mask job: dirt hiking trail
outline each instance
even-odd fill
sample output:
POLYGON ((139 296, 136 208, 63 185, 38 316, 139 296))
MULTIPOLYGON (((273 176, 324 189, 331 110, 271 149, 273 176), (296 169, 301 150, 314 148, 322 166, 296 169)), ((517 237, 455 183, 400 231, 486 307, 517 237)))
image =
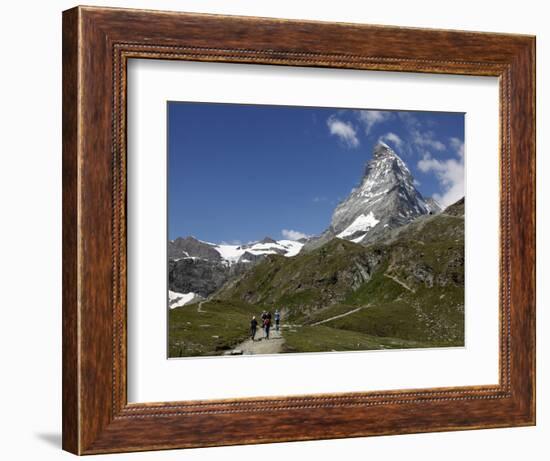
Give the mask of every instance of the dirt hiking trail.
POLYGON ((239 355, 239 351, 242 351, 242 355, 271 354, 276 354, 282 352, 283 346, 285 342, 283 335, 282 337, 281 331, 276 331, 274 328, 270 330, 270 338, 266 339, 264 336, 264 330, 259 327, 256 333, 255 340, 249 339, 239 344, 233 349, 232 354, 239 355))

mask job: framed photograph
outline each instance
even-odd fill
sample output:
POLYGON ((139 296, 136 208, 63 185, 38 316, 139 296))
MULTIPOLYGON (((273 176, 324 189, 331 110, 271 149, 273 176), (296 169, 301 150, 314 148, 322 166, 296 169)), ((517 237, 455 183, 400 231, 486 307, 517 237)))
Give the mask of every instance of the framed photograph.
POLYGON ((535 416, 535 38, 530 36, 88 7, 79 7, 63 12, 63 449, 78 454, 86 454, 533 425, 535 416))
POLYGON ((464 113, 458 113, 180 102, 169 101, 168 106, 168 303, 168 358, 207 356, 464 347, 464 113))

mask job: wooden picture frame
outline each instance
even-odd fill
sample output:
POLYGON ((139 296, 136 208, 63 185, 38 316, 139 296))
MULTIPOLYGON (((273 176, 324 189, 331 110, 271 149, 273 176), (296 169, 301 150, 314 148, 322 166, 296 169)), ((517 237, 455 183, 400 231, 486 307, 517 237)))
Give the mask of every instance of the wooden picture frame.
POLYGON ((85 454, 209 446, 531 425, 535 424, 535 38, 531 36, 330 23, 87 7, 79 7, 63 12, 63 449, 76 454, 85 454), (500 340, 498 385, 284 397, 129 404, 126 395, 126 62, 131 58, 206 61, 468 75, 497 76, 500 83, 500 340))

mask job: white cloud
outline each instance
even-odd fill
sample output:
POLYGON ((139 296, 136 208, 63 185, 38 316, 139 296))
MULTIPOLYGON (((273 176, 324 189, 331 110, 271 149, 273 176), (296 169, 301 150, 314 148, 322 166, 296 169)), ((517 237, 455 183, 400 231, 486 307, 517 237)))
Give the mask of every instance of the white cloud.
POLYGON ((438 139, 433 131, 426 129, 426 123, 421 123, 418 117, 408 112, 398 112, 397 115, 407 129, 404 145, 405 150, 411 150, 423 156, 417 163, 418 169, 425 173, 434 173, 440 185, 441 192, 432 196, 445 207, 455 202, 464 196, 464 143, 458 138, 449 138, 448 143, 438 139), (456 158, 440 160, 431 156, 433 152, 448 151, 456 153, 456 158))
POLYGON ((374 125, 385 122, 391 118, 392 112, 387 111, 365 110, 358 110, 357 113, 359 119, 365 126, 365 131, 368 136, 374 125))
POLYGON ((459 138, 453 137, 451 138, 450 139, 450 146, 462 159, 464 156, 464 144, 459 138))
POLYGON ((411 130, 412 141, 417 147, 424 148, 429 148, 433 149, 437 151, 442 151, 446 149, 445 144, 438 140, 434 138, 434 133, 430 131, 422 132, 416 129, 411 130))
POLYGON ((434 172, 442 188, 442 194, 433 194, 433 198, 445 207, 449 206, 464 196, 464 167, 463 158, 455 159, 454 158, 442 161, 434 158, 427 151, 417 165, 420 170, 425 173, 434 172))
POLYGON ((398 112, 399 117, 407 127, 408 131, 408 139, 411 144, 418 149, 426 150, 427 149, 439 151, 447 150, 445 144, 441 141, 435 138, 435 135, 433 131, 423 131, 424 125, 417 117, 408 112, 398 112))
POLYGON ((292 240, 298 240, 303 238, 307 238, 310 236, 300 231, 285 229, 284 228, 281 232, 282 236, 287 239, 292 240))
POLYGON ((351 123, 343 121, 333 115, 328 118, 327 123, 331 135, 335 135, 346 145, 351 148, 355 148, 359 146, 359 140, 355 129, 351 123))
POLYGON ((401 149, 403 149, 402 148, 404 144, 403 140, 396 134, 392 132, 389 132, 385 134, 381 136, 380 135, 379 141, 392 143, 396 148, 401 149))

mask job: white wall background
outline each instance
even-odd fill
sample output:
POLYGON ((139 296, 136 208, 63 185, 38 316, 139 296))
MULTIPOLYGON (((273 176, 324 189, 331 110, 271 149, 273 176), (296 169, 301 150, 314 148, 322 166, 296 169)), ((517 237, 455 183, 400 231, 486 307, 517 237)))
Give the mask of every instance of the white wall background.
MULTIPOLYGON (((70 1, 59 0, 44 2, 4 2, 0 16, 2 59, 0 78, 0 335, 1 367, 0 452, 3 459, 68 459, 72 456, 60 450, 61 398, 61 11, 77 4, 70 1)), ((538 133, 538 427, 293 443, 117 455, 117 459, 153 460, 239 460, 257 458, 263 461, 302 457, 320 461, 344 457, 452 461, 486 456, 503 461, 520 459, 539 460, 548 459, 550 431, 550 367, 545 363, 550 355, 549 316, 544 313, 550 291, 544 284, 550 261, 550 251, 542 237, 550 232, 550 220, 542 213, 550 199, 550 181, 543 181, 550 167, 542 153, 549 148, 550 137, 542 128, 550 125, 550 97, 545 83, 550 79, 550 33, 545 3, 536 0, 485 2, 466 0, 458 2, 388 0, 384 2, 271 0, 260 2, 256 0, 104 1, 88 0, 87 4, 204 12, 426 27, 537 34, 538 133)))

